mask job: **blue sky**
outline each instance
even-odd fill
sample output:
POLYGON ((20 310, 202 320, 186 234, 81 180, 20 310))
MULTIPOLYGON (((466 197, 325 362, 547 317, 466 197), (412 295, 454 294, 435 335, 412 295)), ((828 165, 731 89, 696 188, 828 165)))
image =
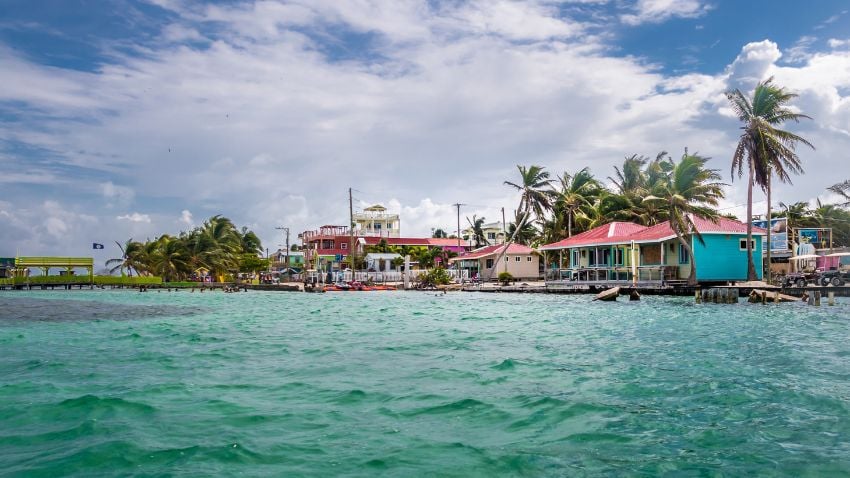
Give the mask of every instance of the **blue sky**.
POLYGON ((746 89, 770 75, 799 94, 797 106, 815 120, 795 127, 818 147, 802 153, 808 173, 778 190, 780 201, 827 199, 824 188, 840 180, 850 139, 850 19, 845 2, 655 0, 513 1, 237 1, 208 3, 188 0, 31 1, 7 0, 0 5, 0 79, 6 87, 0 94, 0 188, 0 254, 89 254, 90 243, 143 239, 192 227, 210 215, 220 213, 257 230, 272 250, 282 241, 275 225, 299 230, 346 220, 348 186, 355 187, 358 208, 378 201, 402 213, 402 231, 407 235, 426 235, 434 226, 452 230, 454 201, 470 204, 465 214, 497 218, 499 208, 513 209, 517 199, 501 183, 515 174, 515 164, 542 164, 556 174, 587 166, 604 179, 626 155, 695 150, 709 156, 729 182, 727 209, 738 213, 744 189, 728 175, 728 160, 738 130, 722 95, 731 86, 746 89))

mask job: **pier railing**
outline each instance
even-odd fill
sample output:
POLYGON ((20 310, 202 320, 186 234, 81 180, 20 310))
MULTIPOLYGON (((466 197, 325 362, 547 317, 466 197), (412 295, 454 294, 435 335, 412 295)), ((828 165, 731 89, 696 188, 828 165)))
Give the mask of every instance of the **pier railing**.
MULTIPOLYGON (((555 284, 628 284, 634 282, 631 267, 594 267, 592 268, 558 269, 550 270, 547 274, 545 282, 555 284)), ((664 284, 666 266, 640 266, 635 269, 637 273, 636 282, 644 284, 664 284)))

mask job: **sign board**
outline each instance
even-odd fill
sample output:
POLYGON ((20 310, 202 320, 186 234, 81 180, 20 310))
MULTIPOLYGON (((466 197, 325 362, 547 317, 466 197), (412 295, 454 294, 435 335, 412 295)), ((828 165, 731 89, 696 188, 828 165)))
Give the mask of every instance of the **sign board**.
POLYGON ((772 253, 779 253, 790 252, 790 245, 788 240, 787 223, 787 219, 783 217, 781 218, 773 218, 770 222, 770 227, 768 227, 768 222, 765 220, 759 220, 753 221, 753 226, 768 230, 770 234, 771 250, 772 253))
POLYGON ((335 261, 337 262, 341 262, 343 259, 343 255, 341 254, 336 254, 335 257, 335 261))
POLYGON ((814 245, 817 248, 824 248, 829 247, 829 229, 817 229, 813 228, 811 229, 798 229, 798 232, 800 243, 806 243, 814 245))

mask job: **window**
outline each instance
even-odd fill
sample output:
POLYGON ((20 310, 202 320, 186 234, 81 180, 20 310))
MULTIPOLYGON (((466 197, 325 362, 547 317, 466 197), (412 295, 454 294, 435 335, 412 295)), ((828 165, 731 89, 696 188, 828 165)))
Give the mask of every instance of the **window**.
POLYGON ((376 223, 372 226, 374 226, 374 230, 381 230, 382 228, 382 224, 380 223, 376 223))
MULTIPOLYGON (((745 239, 740 239, 739 243, 739 247, 741 251, 746 251, 747 247, 747 240, 745 239)), ((755 241, 750 241, 751 249, 755 251, 755 241)))
POLYGON ((687 251, 683 245, 679 244, 678 253, 678 263, 681 264, 689 264, 690 257, 687 251))
POLYGON ((487 239, 490 240, 495 240, 496 236, 496 233, 492 232, 488 232, 487 235, 487 239))
POLYGON ((341 249, 347 249, 348 245, 347 243, 341 243, 340 245, 341 249))
POLYGON ((493 267, 494 263, 494 259, 487 259, 486 262, 486 268, 490 269, 491 268, 493 267))
POLYGON ((580 262, 580 254, 578 250, 573 250, 571 267, 572 266, 574 268, 579 266, 580 262))
POLYGON ((509 257, 507 256, 505 256, 505 262, 508 262, 509 261, 509 257))
POLYGON ((589 266, 595 266, 597 261, 596 249, 593 250, 589 251, 589 263, 588 261, 589 266))
POLYGON ((386 229, 392 229, 393 227, 392 228, 392 223, 387 223, 386 225, 386 229))
POLYGON ((531 256, 527 256, 527 262, 532 262, 532 258, 531 256))
POLYGON ((521 258, 520 256, 516 256, 515 261, 516 262, 521 262, 521 258))
POLYGON ((619 248, 618 248, 616 249, 615 250, 615 265, 622 265, 624 264, 623 260, 624 258, 623 249, 619 248))
POLYGON ((611 250, 606 248, 606 249, 601 250, 601 260, 599 261, 601 265, 610 265, 610 262, 611 250))

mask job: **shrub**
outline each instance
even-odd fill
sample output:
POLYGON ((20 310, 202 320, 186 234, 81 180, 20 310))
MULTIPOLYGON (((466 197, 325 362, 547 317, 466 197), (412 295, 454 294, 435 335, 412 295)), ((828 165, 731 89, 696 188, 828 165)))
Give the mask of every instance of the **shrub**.
POLYGON ((423 287, 428 287, 448 284, 452 282, 452 278, 444 268, 440 267, 436 267, 428 271, 420 276, 420 285, 423 287))
POLYGON ((503 272, 499 273, 498 277, 498 281, 503 285, 507 285, 514 280, 513 275, 506 271, 503 272))

